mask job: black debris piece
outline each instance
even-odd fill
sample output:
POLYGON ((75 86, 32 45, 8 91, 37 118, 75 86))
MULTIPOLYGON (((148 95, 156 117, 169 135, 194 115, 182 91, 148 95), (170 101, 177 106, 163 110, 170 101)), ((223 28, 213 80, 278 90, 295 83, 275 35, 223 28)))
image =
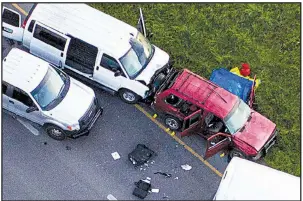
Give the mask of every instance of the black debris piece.
POLYGON ((47 142, 44 142, 44 145, 47 145, 47 142))
POLYGON ((139 188, 135 188, 133 192, 133 196, 134 195, 139 198, 142 199, 144 199, 148 194, 148 192, 143 190, 139 188))
POLYGON ((71 150, 71 147, 67 146, 66 145, 66 150, 71 150))
POLYGON ((138 144, 134 150, 130 153, 128 155, 129 160, 130 160, 135 167, 142 165, 155 156, 156 156, 156 153, 148 148, 148 147, 142 144, 138 144))
POLYGON ((166 177, 166 178, 170 178, 172 175, 168 173, 156 172, 153 174, 160 174, 166 177))
POLYGON ((135 182, 136 187, 133 192, 133 196, 134 195, 140 198, 140 199, 144 199, 148 194, 151 189, 151 185, 149 181, 145 180, 140 180, 137 182, 135 182))

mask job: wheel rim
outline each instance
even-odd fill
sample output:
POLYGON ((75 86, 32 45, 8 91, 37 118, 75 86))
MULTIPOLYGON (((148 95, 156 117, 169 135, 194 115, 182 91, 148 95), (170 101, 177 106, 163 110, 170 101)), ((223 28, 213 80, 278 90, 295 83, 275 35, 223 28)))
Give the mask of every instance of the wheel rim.
POLYGON ((135 95, 133 93, 129 92, 124 92, 123 94, 123 98, 126 100, 131 102, 135 100, 135 95))
POLYGON ((61 137, 62 136, 62 132, 58 129, 53 129, 50 131, 51 135, 58 137, 61 137))
POLYGON ((178 123, 175 119, 169 118, 167 118, 166 121, 166 125, 170 127, 172 129, 177 129, 179 127, 178 123))
POLYGON ((245 158, 242 156, 244 155, 239 152, 233 152, 232 154, 232 158, 233 157, 245 158))

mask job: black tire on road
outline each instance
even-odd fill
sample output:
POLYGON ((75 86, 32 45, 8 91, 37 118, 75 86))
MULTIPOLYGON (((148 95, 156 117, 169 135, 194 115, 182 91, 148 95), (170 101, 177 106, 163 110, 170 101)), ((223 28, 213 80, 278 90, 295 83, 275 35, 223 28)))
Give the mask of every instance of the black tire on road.
POLYGON ((61 141, 65 139, 66 139, 66 135, 63 130, 63 129, 60 128, 60 127, 53 125, 49 124, 45 126, 45 130, 50 137, 56 140, 61 141))
POLYGON ((134 92, 127 89, 123 89, 119 90, 119 95, 122 100, 126 103, 130 104, 134 104, 137 103, 140 98, 140 96, 139 96, 135 93, 134 92))
POLYGON ((247 159, 247 158, 246 154, 241 151, 237 149, 233 149, 229 152, 228 159, 230 162, 233 157, 238 157, 243 159, 247 159))
POLYGON ((181 121, 177 118, 173 116, 168 115, 168 116, 165 117, 165 125, 171 130, 175 130, 175 131, 180 129, 181 125, 181 121))

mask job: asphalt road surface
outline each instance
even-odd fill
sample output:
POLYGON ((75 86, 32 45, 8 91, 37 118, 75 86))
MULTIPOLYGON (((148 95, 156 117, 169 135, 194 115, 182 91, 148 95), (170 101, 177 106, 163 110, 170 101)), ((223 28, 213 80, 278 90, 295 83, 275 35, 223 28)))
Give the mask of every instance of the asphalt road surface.
MULTIPOLYGON (((134 106, 123 103, 119 98, 101 90, 94 88, 95 92, 104 111, 102 117, 98 119, 89 136, 76 139, 69 139, 61 142, 53 140, 39 127, 21 119, 16 119, 6 113, 2 112, 2 200, 18 199, 22 200, 45 199, 70 199, 106 200, 111 193, 117 200, 139 199, 131 194, 137 181, 150 176, 152 187, 159 189, 159 193, 151 193, 145 198, 153 200, 172 200, 181 199, 192 200, 211 199, 218 187, 221 178, 212 170, 175 140, 134 106), (144 144, 157 153, 152 163, 136 170, 126 156, 140 143, 144 144), (154 173, 158 171, 172 174, 171 179, 154 173), (114 160, 110 154, 117 151, 122 158, 114 160), (186 171, 180 167, 185 164, 192 166, 192 170, 186 171)), ((188 145, 199 154, 203 155, 205 148, 205 143, 201 137, 195 136, 181 138, 188 145)), ((207 161, 222 173, 228 163, 217 155, 207 161)), ((24 48, 16 44, 12 45, 2 37, 2 54, 4 58, 12 47, 24 48)), ((18 4, 23 9, 28 12, 33 4, 18 4)), ((3 5, 18 10, 10 4, 3 5)), ((143 105, 146 110, 151 111, 143 105)))

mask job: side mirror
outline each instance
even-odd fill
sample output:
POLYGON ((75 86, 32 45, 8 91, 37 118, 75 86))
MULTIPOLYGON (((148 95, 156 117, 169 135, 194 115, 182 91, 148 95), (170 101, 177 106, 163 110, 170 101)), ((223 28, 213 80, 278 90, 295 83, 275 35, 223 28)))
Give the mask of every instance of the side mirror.
POLYGON ((114 74, 115 78, 116 77, 121 75, 121 71, 120 70, 116 70, 114 74))
POLYGON ((152 38, 154 34, 152 32, 148 32, 146 37, 148 40, 152 40, 150 39, 152 38))
POLYGON ((26 109, 26 113, 30 113, 34 111, 38 111, 38 108, 36 106, 32 106, 26 109))

